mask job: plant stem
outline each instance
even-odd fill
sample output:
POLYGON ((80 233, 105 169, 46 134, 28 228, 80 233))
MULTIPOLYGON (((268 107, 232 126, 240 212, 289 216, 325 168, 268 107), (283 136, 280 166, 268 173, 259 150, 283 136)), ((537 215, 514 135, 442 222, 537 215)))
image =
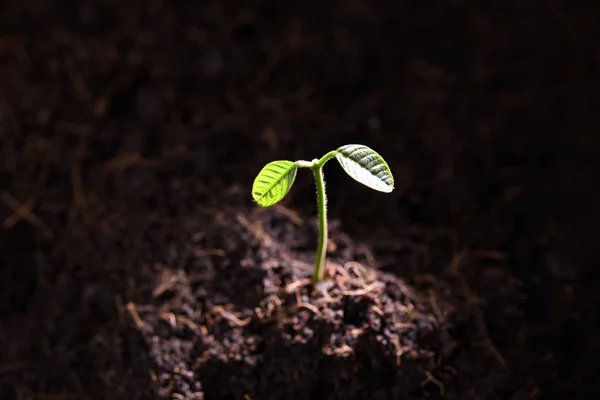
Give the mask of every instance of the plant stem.
POLYGON ((302 168, 311 168, 314 174, 317 192, 317 203, 319 223, 319 240, 316 254, 315 267, 313 278, 313 284, 323 280, 328 241, 327 206, 327 201, 325 189, 325 185, 323 171, 323 167, 326 162, 336 156, 337 151, 331 151, 319 159, 313 159, 312 161, 296 160, 297 165, 302 168))
POLYGON ((324 155, 321 159, 317 160, 312 160, 321 168, 322 168, 326 162, 330 159, 334 158, 338 153, 337 150, 333 150, 335 151, 331 151, 324 155))
POLYGON ((317 201, 319 224, 319 240, 316 254, 315 267, 313 278, 313 283, 316 283, 322 280, 324 275, 324 268, 327 250, 328 239, 327 209, 324 177, 322 168, 322 164, 318 163, 312 167, 315 178, 317 193, 317 201))

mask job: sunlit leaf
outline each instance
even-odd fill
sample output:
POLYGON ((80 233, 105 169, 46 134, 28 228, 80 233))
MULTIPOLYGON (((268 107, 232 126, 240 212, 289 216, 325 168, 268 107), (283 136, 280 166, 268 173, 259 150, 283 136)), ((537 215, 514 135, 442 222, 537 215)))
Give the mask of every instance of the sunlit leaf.
POLYGON ((269 162, 259 173, 255 179, 252 189, 252 195, 256 203, 262 207, 268 207, 277 203, 283 199, 289 191, 293 184, 297 173, 298 165, 294 162, 284 160, 269 162))
POLYGON ((375 190, 388 193, 394 189, 394 179, 389 167, 383 158, 376 152, 370 148, 363 145, 352 144, 343 146, 337 149, 336 158, 342 167, 349 176, 368 187, 375 190))

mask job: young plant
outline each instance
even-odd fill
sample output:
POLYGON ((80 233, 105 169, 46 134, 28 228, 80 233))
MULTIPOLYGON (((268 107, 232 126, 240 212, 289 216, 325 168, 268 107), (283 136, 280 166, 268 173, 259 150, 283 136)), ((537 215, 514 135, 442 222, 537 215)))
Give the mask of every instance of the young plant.
POLYGON ((394 179, 389 167, 385 161, 378 153, 366 146, 357 144, 349 144, 341 147, 326 154, 321 158, 308 161, 299 160, 294 162, 285 160, 274 161, 267 164, 259 173, 253 182, 252 195, 254 200, 260 207, 270 207, 282 200, 290 190, 295 180, 298 168, 311 168, 314 174, 317 192, 317 200, 319 223, 319 237, 313 279, 314 284, 323 279, 325 259, 328 241, 327 206, 323 168, 324 164, 330 159, 335 158, 350 177, 372 189, 387 193, 391 192, 394 188, 394 179))

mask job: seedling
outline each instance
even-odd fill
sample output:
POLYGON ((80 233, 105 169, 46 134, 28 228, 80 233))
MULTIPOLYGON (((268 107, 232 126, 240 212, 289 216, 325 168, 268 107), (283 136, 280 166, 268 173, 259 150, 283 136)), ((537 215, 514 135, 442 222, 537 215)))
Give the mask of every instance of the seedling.
POLYGON ((252 195, 254 200, 260 207, 270 207, 282 200, 290 190, 295 180, 298 168, 311 168, 314 174, 317 192, 317 200, 319 223, 319 237, 313 278, 313 282, 317 283, 323 279, 328 239, 327 204, 323 167, 328 160, 335 158, 350 177, 372 189, 387 193, 391 192, 394 188, 394 179, 389 167, 385 161, 378 153, 366 146, 357 144, 349 144, 341 147, 326 154, 321 158, 310 161, 295 161, 279 160, 268 163, 259 173, 253 182, 252 195))

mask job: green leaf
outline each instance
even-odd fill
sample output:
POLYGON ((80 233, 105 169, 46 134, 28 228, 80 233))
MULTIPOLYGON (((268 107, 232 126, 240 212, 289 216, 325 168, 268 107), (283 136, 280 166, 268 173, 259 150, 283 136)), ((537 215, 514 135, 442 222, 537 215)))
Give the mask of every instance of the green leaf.
POLYGON ((349 176, 368 187, 375 190, 388 193, 394 189, 394 178, 388 165, 382 157, 376 152, 367 146, 355 144, 349 144, 341 147, 337 149, 336 158, 342 167, 349 176))
POLYGON ((283 199, 289 191, 294 183, 298 168, 297 163, 284 160, 269 162, 258 174, 254 181, 252 189, 252 195, 256 203, 262 207, 268 207, 277 203, 283 199))

